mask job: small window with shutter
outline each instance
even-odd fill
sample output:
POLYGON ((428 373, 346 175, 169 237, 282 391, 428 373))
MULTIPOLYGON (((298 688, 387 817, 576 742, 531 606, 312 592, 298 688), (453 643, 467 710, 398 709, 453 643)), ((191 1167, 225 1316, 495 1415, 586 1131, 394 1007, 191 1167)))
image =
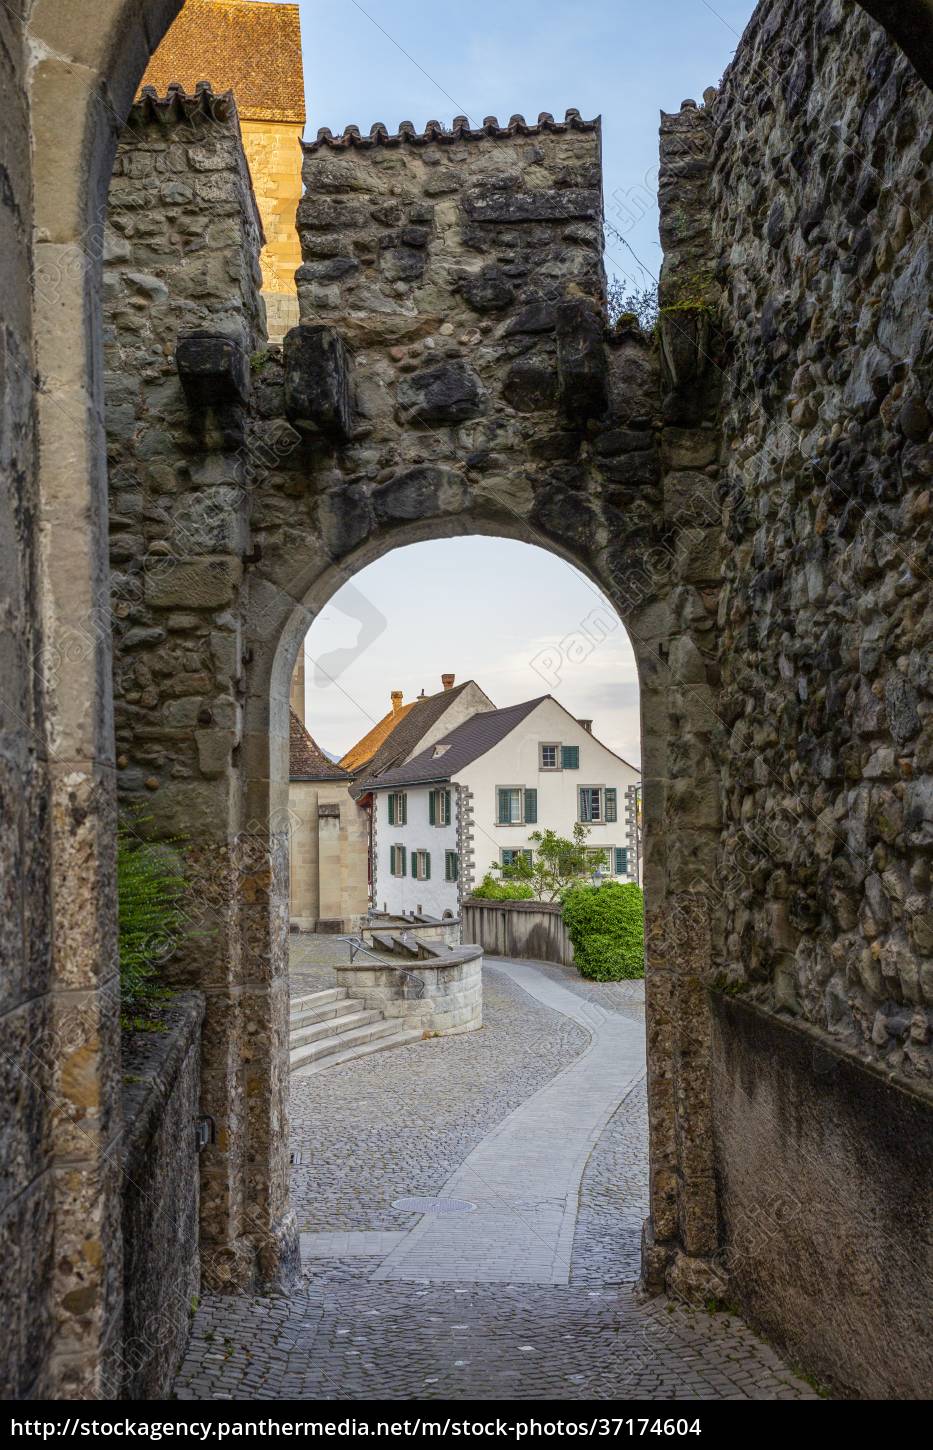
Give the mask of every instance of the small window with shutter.
POLYGON ((628 875, 628 852, 627 848, 615 848, 615 875, 628 875))
POLYGON ((459 857, 456 851, 447 850, 445 853, 445 880, 449 882, 454 882, 458 880, 459 872, 459 857))
POLYGON ((579 769, 579 746, 561 746, 561 767, 566 770, 571 769, 579 769))
POLYGON ((617 821, 617 790, 614 788, 605 788, 605 818, 606 822, 613 822, 617 821))

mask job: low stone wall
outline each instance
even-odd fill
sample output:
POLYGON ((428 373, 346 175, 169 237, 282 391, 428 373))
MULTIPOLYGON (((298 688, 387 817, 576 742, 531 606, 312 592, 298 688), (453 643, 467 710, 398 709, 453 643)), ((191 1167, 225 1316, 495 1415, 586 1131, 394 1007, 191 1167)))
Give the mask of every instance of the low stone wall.
POLYGON ((493 901, 471 898, 462 903, 463 935, 481 944, 485 952, 497 956, 555 962, 565 965, 573 965, 573 950, 559 904, 534 901, 493 901))
POLYGON ((424 1032, 437 1035, 451 1035, 474 1030, 482 1026, 482 948, 469 945, 441 960, 400 962, 398 967, 358 959, 355 964, 335 967, 338 984, 347 988, 350 997, 360 1001, 368 1010, 379 1009, 388 1018, 405 1018, 408 1026, 420 1025, 424 1032))
POLYGON ((933 1193, 933 1122, 926 1093, 917 1095, 827 1045, 824 1038, 741 1000, 713 993, 712 1071, 715 1156, 725 1247, 722 1261, 729 1294, 793 1363, 800 1364, 838 1393, 863 1398, 925 1398, 933 1381, 933 1353, 928 1324, 930 1293, 929 1207, 933 1193))
POLYGON ((200 1087, 200 1037, 205 1001, 199 992, 186 992, 173 998, 169 1007, 156 1014, 166 1030, 125 1034, 123 1048, 123 1109, 126 1128, 122 1166, 124 1267, 124 1322, 116 1397, 150 1399, 166 1395, 186 1344, 190 1317, 200 1284, 198 1245, 199 1179, 195 1133, 200 1087))

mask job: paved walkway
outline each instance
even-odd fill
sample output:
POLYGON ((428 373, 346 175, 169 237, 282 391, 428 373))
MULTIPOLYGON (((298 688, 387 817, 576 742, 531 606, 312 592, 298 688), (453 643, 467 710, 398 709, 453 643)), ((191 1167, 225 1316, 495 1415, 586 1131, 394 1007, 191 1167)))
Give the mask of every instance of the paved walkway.
POLYGON ((486 965, 505 974, 533 998, 590 1030, 590 1042, 586 1051, 492 1130, 441 1188, 442 1197, 476 1205, 466 1213, 425 1214, 374 1273, 374 1280, 437 1280, 476 1283, 568 1284, 583 1169, 607 1122, 645 1070, 644 1033, 630 1019, 598 1007, 538 972, 532 964, 489 959, 486 965))
MULTIPOLYGON (((640 1296, 636 1287, 640 1227, 647 1207, 647 1144, 642 983, 590 983, 558 965, 487 961, 484 982, 485 1027, 479 1032, 411 1044, 292 1083, 293 1199, 301 1226, 305 1281, 289 1298, 206 1296, 195 1315, 191 1343, 174 1388, 178 1398, 390 1400, 813 1398, 813 1393, 740 1320, 640 1296), (424 1195, 462 1196, 477 1209, 436 1217, 415 1212, 403 1200, 424 1195)), ((303 937, 292 946, 298 984, 326 985, 334 943, 303 937)))

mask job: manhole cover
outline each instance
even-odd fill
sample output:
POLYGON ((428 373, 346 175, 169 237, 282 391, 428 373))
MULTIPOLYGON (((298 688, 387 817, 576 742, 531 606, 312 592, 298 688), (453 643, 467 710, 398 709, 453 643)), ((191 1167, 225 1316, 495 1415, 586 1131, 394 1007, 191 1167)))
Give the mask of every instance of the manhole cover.
POLYGON ((424 1196, 403 1198, 393 1201, 392 1206, 403 1211, 410 1212, 441 1214, 472 1211, 476 1208, 476 1204, 465 1200, 424 1196))

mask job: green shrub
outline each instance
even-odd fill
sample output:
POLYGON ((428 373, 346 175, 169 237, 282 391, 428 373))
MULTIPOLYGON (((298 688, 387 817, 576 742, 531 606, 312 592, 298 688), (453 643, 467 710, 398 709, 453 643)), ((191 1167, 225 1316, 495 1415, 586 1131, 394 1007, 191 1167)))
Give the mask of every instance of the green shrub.
POLYGON ((156 975, 160 966, 174 954, 182 933, 185 915, 182 905, 186 886, 176 855, 170 846, 141 839, 139 817, 127 817, 119 824, 117 840, 118 938, 121 999, 124 1013, 132 1013, 153 999, 158 991, 156 975))
POLYGON ((609 882, 596 887, 586 886, 573 887, 564 894, 562 914, 574 949, 575 962, 582 975, 598 980, 641 979, 644 975, 643 893, 636 884, 609 882))
POLYGON ((532 899, 534 895, 533 887, 526 882, 516 881, 496 881, 488 872, 479 887, 473 890, 472 894, 475 898, 494 900, 523 900, 532 899))

